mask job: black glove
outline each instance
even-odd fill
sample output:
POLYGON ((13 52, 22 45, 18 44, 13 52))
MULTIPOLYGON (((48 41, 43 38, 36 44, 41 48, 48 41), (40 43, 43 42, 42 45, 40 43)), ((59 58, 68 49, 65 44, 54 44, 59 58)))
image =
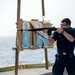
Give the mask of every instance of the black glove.
POLYGON ((50 31, 49 29, 47 34, 50 36, 52 32, 51 29, 50 31))

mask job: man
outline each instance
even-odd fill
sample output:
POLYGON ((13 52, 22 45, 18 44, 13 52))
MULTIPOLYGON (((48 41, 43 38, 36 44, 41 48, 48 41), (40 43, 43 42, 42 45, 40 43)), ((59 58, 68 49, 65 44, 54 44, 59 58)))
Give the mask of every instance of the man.
POLYGON ((56 57, 55 62, 53 66, 52 73, 52 75, 63 75, 63 74, 65 67, 68 74, 69 75, 75 75, 75 62, 74 49, 75 43, 74 45, 75 39, 75 32, 74 28, 71 28, 71 22, 69 18, 65 18, 61 21, 60 28, 56 28, 58 29, 54 32, 52 37, 49 36, 49 40, 51 44, 55 42, 56 40, 57 42, 57 54, 54 56, 56 57), (65 31, 64 28, 67 28, 71 30, 70 32, 65 31))

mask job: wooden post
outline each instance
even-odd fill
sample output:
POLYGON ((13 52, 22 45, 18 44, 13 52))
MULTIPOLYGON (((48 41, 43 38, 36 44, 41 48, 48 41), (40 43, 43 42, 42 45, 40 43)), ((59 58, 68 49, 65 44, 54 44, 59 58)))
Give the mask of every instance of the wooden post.
POLYGON ((48 68, 48 59, 47 52, 47 48, 44 48, 45 52, 45 64, 47 70, 48 68))
POLYGON ((44 21, 45 11, 44 8, 45 10, 44 5, 44 0, 42 0, 42 19, 44 23, 44 21))
POLYGON ((19 56, 19 52, 16 48, 15 52, 16 50, 15 55, 15 75, 18 75, 18 64, 19 56))
MULTIPOLYGON (((44 21, 45 11, 44 4, 44 0, 42 0, 42 20, 44 25, 44 21)), ((48 68, 48 59, 47 52, 47 48, 43 48, 45 49, 45 64, 47 70, 48 68)))
MULTIPOLYGON (((15 52, 15 75, 18 75, 18 61, 19 61, 19 50, 18 50, 17 38, 16 38, 16 46, 17 47, 16 50, 15 50, 16 52, 15 52)), ((20 20, 20 4, 21 4, 21 0, 17 0, 17 23, 20 20)), ((18 32, 17 33, 18 34, 18 32)), ((18 37, 16 36, 16 37, 18 37)), ((18 29, 17 29, 18 30, 18 29)))
POLYGON ((21 0, 17 0, 17 21, 20 20, 20 12, 21 0))
POLYGON ((45 16, 44 4, 44 0, 42 0, 42 16, 45 16))

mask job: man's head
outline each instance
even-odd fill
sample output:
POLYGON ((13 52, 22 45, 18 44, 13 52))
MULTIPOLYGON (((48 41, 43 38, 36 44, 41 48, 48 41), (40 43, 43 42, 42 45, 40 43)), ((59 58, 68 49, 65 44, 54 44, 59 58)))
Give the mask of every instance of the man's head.
POLYGON ((69 28, 71 24, 71 20, 68 18, 63 18, 65 19, 61 20, 61 25, 60 23, 61 27, 62 28, 69 28))

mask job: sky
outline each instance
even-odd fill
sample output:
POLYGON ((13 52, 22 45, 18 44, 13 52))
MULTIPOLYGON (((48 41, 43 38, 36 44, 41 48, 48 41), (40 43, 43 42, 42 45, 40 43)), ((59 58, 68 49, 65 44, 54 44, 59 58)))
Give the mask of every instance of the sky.
MULTIPOLYGON (((74 27, 75 27, 75 15, 74 17, 75 13, 75 7, 74 9, 75 5, 75 0, 44 0, 45 4, 45 18, 43 19, 48 20, 54 25, 52 26, 58 27, 60 26, 60 22, 63 18, 67 18, 66 17, 71 19, 72 23, 71 26, 74 27)), ((0 36, 16 36, 16 24, 15 24, 17 21, 17 0, 0 0, 0 36)), ((21 11, 20 18, 23 19, 25 21, 30 21, 32 19, 37 19, 42 20, 42 13, 41 4, 41 0, 21 0, 21 9, 20 13, 21 11)))

